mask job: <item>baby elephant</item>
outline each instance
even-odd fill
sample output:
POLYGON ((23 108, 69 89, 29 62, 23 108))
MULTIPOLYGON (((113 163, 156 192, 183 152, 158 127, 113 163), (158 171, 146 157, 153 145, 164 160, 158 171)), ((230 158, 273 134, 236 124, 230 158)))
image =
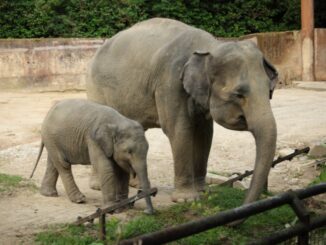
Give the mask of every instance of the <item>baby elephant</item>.
MULTIPOLYGON (((43 123, 41 131, 42 139, 40 151, 31 176, 32 177, 40 158, 44 145, 48 151, 47 166, 46 170, 41 186, 41 194, 47 196, 57 196, 56 184, 59 174, 69 197, 72 202, 81 203, 85 201, 85 197, 78 188, 74 180, 71 169, 71 164, 92 164, 94 169, 99 177, 99 182, 102 193, 104 205, 112 205, 114 202, 128 197, 129 179, 130 173, 138 175, 143 192, 149 191, 150 185, 147 173, 147 156, 148 146, 142 126, 137 122, 129 119, 120 114, 112 108, 81 99, 71 99, 61 101, 53 106, 48 113, 43 123)), ((145 199, 147 206, 146 213, 153 213, 153 209, 150 197, 145 199)))

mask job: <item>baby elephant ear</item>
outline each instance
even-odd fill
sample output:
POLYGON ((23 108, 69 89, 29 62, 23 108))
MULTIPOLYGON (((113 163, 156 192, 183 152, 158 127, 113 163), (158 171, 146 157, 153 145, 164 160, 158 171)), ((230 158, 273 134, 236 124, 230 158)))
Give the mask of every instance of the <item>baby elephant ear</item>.
POLYGON ((207 57, 209 56, 209 52, 195 51, 184 66, 183 71, 180 78, 182 80, 185 91, 199 104, 204 108, 208 109, 209 96, 210 92, 210 84, 207 72, 206 61, 207 63, 207 57))
POLYGON ((95 141, 104 152, 105 154, 108 158, 112 157, 114 150, 114 138, 117 130, 117 126, 110 124, 103 124, 93 129, 93 130, 91 134, 91 138, 95 141))

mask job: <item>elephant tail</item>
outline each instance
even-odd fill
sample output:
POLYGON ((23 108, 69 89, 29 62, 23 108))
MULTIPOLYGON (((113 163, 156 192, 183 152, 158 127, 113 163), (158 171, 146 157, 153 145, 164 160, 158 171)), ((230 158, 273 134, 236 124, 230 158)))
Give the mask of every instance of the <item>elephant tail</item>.
POLYGON ((39 153, 33 169, 32 174, 31 172, 30 178, 32 178, 34 173, 36 169, 41 156, 43 151, 44 145, 43 141, 42 140, 40 146, 39 150, 39 153))

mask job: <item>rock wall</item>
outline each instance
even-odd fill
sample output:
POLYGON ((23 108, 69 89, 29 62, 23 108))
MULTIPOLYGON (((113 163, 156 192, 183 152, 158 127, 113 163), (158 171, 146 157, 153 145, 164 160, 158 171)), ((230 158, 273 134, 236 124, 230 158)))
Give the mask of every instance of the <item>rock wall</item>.
MULTIPOLYGON (((105 39, 4 39, 0 41, 0 89, 20 89, 36 91, 48 91, 81 90, 85 89, 85 74, 89 63, 96 50, 104 43, 105 39)), ((257 44, 264 54, 276 67, 279 73, 279 86, 290 85, 293 80, 301 80, 301 68, 302 64, 301 53, 300 31, 289 31, 287 32, 261 33, 245 36, 239 39, 250 39, 257 43, 257 44)), ((315 74, 317 80, 326 80, 326 29, 315 29, 315 74)))

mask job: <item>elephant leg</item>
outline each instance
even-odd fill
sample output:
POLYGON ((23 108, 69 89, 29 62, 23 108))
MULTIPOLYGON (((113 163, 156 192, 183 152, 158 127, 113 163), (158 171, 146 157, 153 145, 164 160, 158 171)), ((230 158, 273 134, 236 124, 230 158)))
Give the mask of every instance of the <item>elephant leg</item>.
POLYGON ((71 169, 71 164, 64 161, 64 160, 60 160, 55 162, 55 167, 56 167, 58 171, 62 181, 67 194, 70 200, 75 203, 84 203, 86 200, 85 196, 81 193, 74 180, 73 175, 71 169))
POLYGON ((177 133, 173 136, 169 137, 172 149, 174 161, 175 181, 174 179, 176 189, 172 196, 172 201, 179 202, 190 201, 199 197, 199 193, 198 192, 203 190, 205 185, 205 180, 207 168, 207 163, 212 137, 211 122, 206 124, 208 127, 205 132, 205 128, 199 129, 199 127, 191 128, 176 127, 175 129, 177 133))
POLYGON ((116 177, 114 171, 114 162, 106 157, 106 156, 102 150, 94 143, 96 142, 89 142, 88 147, 90 159, 91 163, 94 164, 97 171, 100 185, 100 188, 102 192, 103 204, 104 206, 108 206, 113 205, 116 201, 117 186, 116 185, 116 177))
MULTIPOLYGON (((129 173, 127 173, 118 167, 115 167, 116 185, 117 185, 116 194, 116 201, 121 201, 128 198, 129 190, 129 181, 130 177, 131 177, 129 173)), ((118 208, 120 209, 115 210, 115 213, 119 213, 124 211, 128 209, 127 205, 126 207, 118 208)))
POLYGON ((195 185, 198 191, 203 191, 205 186, 205 182, 207 171, 207 164, 210 151, 212 142, 213 132, 213 119, 206 119, 205 116, 198 116, 195 120, 195 127, 193 132, 194 142, 193 152, 194 166, 194 173, 195 185))
POLYGON ((56 189, 56 185, 58 178, 59 173, 58 172, 49 156, 47 158, 47 165, 45 174, 43 178, 40 190, 40 193, 45 196, 58 196, 57 190, 56 189))
POLYGON ((168 137, 171 145, 173 156, 175 177, 174 181, 176 190, 172 195, 172 201, 177 202, 181 202, 193 200, 199 197, 199 191, 204 189, 207 166, 207 162, 211 145, 213 132, 213 124, 212 119, 206 119, 204 115, 202 114, 191 115, 188 111, 188 106, 186 100, 178 100, 172 107, 170 103, 176 99, 172 98, 166 98, 166 94, 158 95, 157 104, 160 121, 161 126, 164 132, 168 137))
POLYGON ((100 186, 99 177, 98 173, 97 172, 96 168, 94 164, 92 164, 91 167, 91 172, 89 182, 89 187, 94 190, 101 190, 100 186))
POLYGON ((129 190, 129 183, 130 175, 131 174, 127 173, 121 169, 117 169, 116 173, 117 175, 117 200, 119 200, 120 201, 128 198, 129 190))
POLYGON ((100 186, 102 193, 103 201, 103 205, 105 206, 109 206, 114 205, 117 200, 116 196, 117 192, 117 184, 116 177, 112 168, 112 161, 105 158, 100 162, 99 171, 100 186))

